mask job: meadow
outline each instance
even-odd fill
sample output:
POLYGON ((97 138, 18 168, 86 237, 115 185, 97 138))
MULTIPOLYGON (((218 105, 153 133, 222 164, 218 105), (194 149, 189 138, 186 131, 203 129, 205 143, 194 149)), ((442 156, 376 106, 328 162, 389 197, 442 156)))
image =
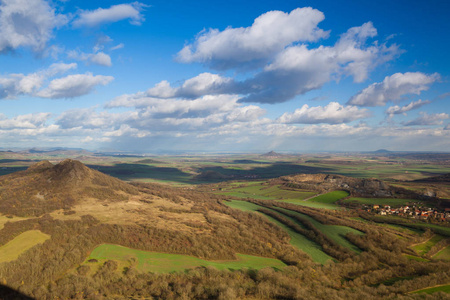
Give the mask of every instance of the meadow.
POLYGON ((312 223, 313 225, 327 236, 333 240, 338 244, 353 251, 357 253, 361 252, 361 250, 345 238, 345 234, 351 233, 359 235, 362 235, 363 233, 355 229, 346 226, 332 225, 326 225, 319 222, 313 218, 307 215, 296 212, 288 211, 291 213, 293 213, 301 218, 306 220, 312 223))
POLYGON ((282 188, 280 185, 271 185, 267 182, 261 182, 241 181, 239 182, 233 182, 225 184, 225 187, 221 184, 222 191, 216 192, 217 194, 241 198, 248 198, 264 200, 274 200, 299 205, 316 208, 329 209, 340 209, 339 205, 335 204, 336 201, 344 197, 348 197, 348 193, 344 191, 336 191, 314 197, 318 193, 304 190, 291 190, 282 188))
POLYGON ((437 259, 450 260, 450 246, 448 246, 442 250, 432 257, 435 259, 437 259))
POLYGON ((143 272, 163 273, 180 272, 188 269, 192 269, 198 267, 213 267, 219 270, 229 269, 234 270, 246 268, 251 269, 259 269, 267 267, 271 267, 277 269, 281 269, 287 265, 276 259, 240 254, 235 255, 239 258, 234 261, 214 261, 206 260, 191 256, 186 255, 162 253, 139 250, 112 244, 102 244, 94 249, 84 263, 86 265, 90 265, 94 264, 98 267, 103 264, 108 260, 114 260, 118 262, 120 272, 125 267, 133 267, 137 270, 143 272), (96 262, 88 262, 91 260, 96 260, 96 262))
MULTIPOLYGON (((270 221, 274 223, 280 227, 288 233, 291 239, 290 242, 291 245, 303 251, 309 255, 313 261, 323 264, 332 261, 332 258, 321 250, 321 246, 307 238, 303 235, 296 232, 289 227, 275 219, 267 215, 260 213, 262 215, 270 221)), ((227 206, 244 211, 255 212, 262 207, 251 202, 234 200, 224 202, 227 206)))
POLYGON ((438 292, 450 293, 450 285, 441 285, 439 286, 433 287, 419 290, 417 291, 412 292, 414 293, 421 293, 432 294, 438 292))
POLYGON ((12 261, 16 260, 20 255, 33 247, 46 241, 51 236, 45 234, 38 230, 31 230, 24 232, 17 236, 12 240, 0 247, 0 263, 12 261))
POLYGON ((434 245, 440 241, 444 239, 444 237, 440 235, 433 235, 430 239, 424 242, 411 247, 413 249, 420 255, 424 255, 429 252, 434 245))

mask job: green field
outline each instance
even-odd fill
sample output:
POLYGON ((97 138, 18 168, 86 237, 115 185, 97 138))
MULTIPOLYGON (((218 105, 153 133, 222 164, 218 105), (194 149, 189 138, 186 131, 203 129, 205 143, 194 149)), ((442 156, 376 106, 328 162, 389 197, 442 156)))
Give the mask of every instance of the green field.
POLYGON ((430 260, 416 256, 404 254, 403 255, 410 260, 413 260, 421 262, 427 262, 430 260))
POLYGON ((232 201, 228 201, 224 202, 226 205, 232 208, 239 209, 243 211, 257 211, 257 210, 262 207, 260 206, 250 202, 244 201, 234 200, 230 200, 232 201))
POLYGON ((434 245, 443 239, 444 239, 444 237, 440 235, 435 235, 427 241, 411 247, 413 249, 420 255, 423 255, 429 252, 434 245))
POLYGON ((340 209, 341 207, 334 203, 338 200, 348 196, 350 194, 345 191, 335 191, 317 196, 309 199, 305 201, 301 199, 296 199, 280 200, 287 203, 305 206, 310 207, 328 209, 340 209))
POLYGON ((412 199, 408 199, 386 198, 364 198, 355 197, 343 200, 344 203, 356 203, 370 205, 389 205, 393 207, 397 207, 405 205, 409 203, 420 203, 420 201, 412 199))
POLYGON ((0 247, 0 263, 12 261, 17 259, 21 254, 30 249, 38 244, 45 242, 51 236, 45 234, 38 230, 29 230, 19 235, 12 240, 0 247))
POLYGON ((433 258, 436 259, 450 260, 450 245, 439 252, 435 255, 434 254, 433 258))
POLYGON ((336 202, 338 200, 346 197, 350 195, 349 194, 347 191, 335 191, 320 195, 316 197, 309 199, 308 202, 315 202, 319 203, 332 204, 336 202))
MULTIPOLYGON (((302 235, 296 232, 289 227, 269 216, 263 215, 267 218, 272 222, 276 224, 288 233, 291 239, 290 244, 306 253, 311 256, 312 260, 319 263, 323 264, 332 260, 330 256, 321 250, 321 246, 302 235)), ((229 202, 225 202, 225 204, 233 208, 240 209, 244 211, 256 211, 262 207, 255 204, 249 202, 236 200, 233 200, 229 202)), ((290 219, 289 217, 286 218, 290 219)))
POLYGON ((315 227, 326 235, 340 245, 358 253, 362 251, 361 250, 345 238, 346 234, 351 233, 355 234, 362 235, 363 233, 355 229, 346 226, 332 225, 326 225, 319 222, 313 218, 305 214, 300 213, 291 211, 290 210, 282 209, 288 212, 296 214, 298 216, 311 222, 313 225, 315 227))
POLYGON ((444 285, 428 288, 412 292, 415 293, 424 293, 431 294, 437 292, 439 292, 450 293, 450 284, 446 285, 444 285))
POLYGON ((265 200, 275 200, 293 204, 316 208, 329 209, 340 209, 339 205, 333 204, 340 198, 348 196, 347 192, 341 191, 333 192, 310 199, 306 201, 304 200, 315 195, 317 193, 311 191, 287 190, 278 185, 269 186, 260 182, 245 182, 237 183, 235 182, 228 188, 218 193, 218 194, 242 198, 249 198, 265 200))
POLYGON ((270 200, 293 199, 304 199, 312 196, 316 193, 308 191, 298 191, 288 190, 282 189, 279 185, 275 185, 271 186, 265 185, 260 182, 242 183, 236 187, 237 183, 233 183, 232 188, 230 188, 218 193, 221 194, 244 198, 265 199, 270 200))
POLYGON ((276 269, 280 269, 287 265, 277 259, 260 257, 248 255, 237 254, 238 260, 232 261, 209 261, 186 255, 172 254, 145 251, 133 249, 117 245, 107 244, 102 244, 94 249, 84 264, 92 264, 87 261, 94 258, 99 261, 95 264, 101 264, 108 260, 114 260, 118 261, 120 266, 125 266, 128 262, 129 266, 134 265, 137 270, 144 272, 164 273, 177 272, 202 266, 206 267, 211 266, 220 270, 227 269, 235 270, 236 269, 248 268, 259 269, 267 267, 271 267, 276 269))

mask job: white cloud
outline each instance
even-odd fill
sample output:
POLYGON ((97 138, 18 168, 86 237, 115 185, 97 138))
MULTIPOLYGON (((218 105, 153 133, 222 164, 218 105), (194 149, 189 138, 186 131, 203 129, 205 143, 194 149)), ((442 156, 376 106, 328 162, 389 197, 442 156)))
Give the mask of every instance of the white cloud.
POLYGON ((42 127, 49 118, 50 118, 51 114, 49 113, 35 113, 31 114, 23 115, 8 119, 4 114, 0 114, 0 130, 9 129, 18 129, 16 128, 25 129, 31 129, 35 128, 42 127))
POLYGON ((370 113, 365 109, 359 109, 353 106, 344 106, 336 102, 332 102, 324 107, 320 106, 314 107, 310 107, 306 104, 299 109, 297 109, 292 113, 284 113, 278 120, 280 123, 313 124, 323 123, 336 124, 346 123, 360 119, 365 118, 370 116, 370 113))
POLYGON ((386 114, 388 114, 390 118, 391 117, 396 114, 407 114, 405 113, 411 110, 417 109, 423 106, 424 105, 431 103, 432 102, 428 100, 422 101, 421 99, 415 102, 413 101, 407 105, 401 107, 397 105, 389 107, 386 111, 386 114))
POLYGON ((108 23, 111 23, 123 20, 129 19, 130 24, 135 25, 140 25, 145 19, 141 12, 147 5, 138 2, 134 2, 129 4, 124 4, 114 5, 109 8, 99 8, 95 10, 89 11, 81 11, 78 17, 72 24, 75 27, 83 27, 81 26, 93 27, 108 23))
POLYGON ((405 126, 412 126, 416 125, 423 126, 438 125, 442 125, 444 120, 450 119, 449 114, 445 113, 428 114, 425 112, 421 112, 421 117, 419 117, 411 121, 407 122, 404 123, 405 126))
POLYGON ((68 21, 67 17, 63 15, 57 15, 47 2, 42 0, 3 0, 0 4, 0 52, 16 49, 20 47, 30 47, 35 51, 43 51, 47 43, 52 37, 53 30, 67 23, 68 21))
POLYGON ((292 43, 300 41, 317 41, 318 39, 328 37, 329 34, 316 26, 324 19, 323 13, 315 9, 308 7, 295 9, 289 13, 285 13, 281 11, 269 11, 255 19, 252 26, 244 28, 228 28, 222 31, 216 29, 212 29, 200 33, 193 44, 186 45, 178 54, 178 60, 182 62, 202 62, 210 65, 215 68, 223 69, 239 67, 243 63, 265 63, 274 55, 292 43))
POLYGON ((124 122, 130 117, 130 113, 121 113, 115 114, 104 111, 98 112, 91 108, 85 108, 83 109, 74 109, 66 111, 60 114, 56 120, 55 124, 59 125, 63 129, 77 128, 92 129, 108 129, 113 128, 118 126, 116 125, 124 122))
POLYGON ((375 41, 371 46, 366 46, 366 39, 377 32, 370 22, 358 27, 351 28, 331 47, 320 46, 316 48, 310 49, 305 45, 291 46, 279 53, 272 62, 253 78, 249 79, 242 83, 241 90, 249 93, 240 101, 247 102, 274 103, 286 101, 296 96, 321 87, 331 80, 338 80, 344 75, 351 75, 356 82, 364 80, 372 69, 381 62, 392 59, 400 52, 396 45, 389 46, 380 45, 375 41))
POLYGON ((112 66, 111 59, 111 57, 103 52, 97 52, 99 53, 92 54, 90 57, 90 61, 95 64, 105 66, 112 66))
POLYGON ((166 98, 196 98, 204 95, 235 94, 241 95, 240 102, 275 103, 284 102, 312 90, 320 88, 326 83, 332 80, 338 80, 343 76, 353 76, 354 81, 358 82, 367 78, 368 72, 381 63, 392 59, 401 52, 396 45, 389 46, 379 45, 376 41, 367 46, 367 39, 376 35, 376 30, 370 22, 358 27, 353 27, 341 36, 334 46, 320 46, 316 48, 309 49, 306 44, 291 46, 280 50, 262 70, 242 81, 237 81, 233 79, 210 73, 203 73, 185 81, 178 87, 172 87, 168 81, 162 81, 146 92, 147 97, 166 98))
POLYGON ((43 90, 39 91, 36 95, 43 98, 71 98, 81 96, 89 93, 93 91, 96 86, 101 85, 105 85, 112 81, 114 78, 110 76, 97 75, 95 76, 88 72, 85 74, 81 74, 69 75, 65 77, 52 80, 49 84, 48 87, 43 90))
POLYGON ((122 43, 119 44, 110 48, 110 51, 112 51, 124 48, 125 45, 122 43))
POLYGON ((27 74, 10 74, 4 77, 0 77, 0 99, 14 99, 18 96, 27 94, 30 95, 34 94, 43 85, 45 80, 49 77, 51 77, 77 67, 77 65, 73 64, 55 63, 48 68, 44 70, 33 73, 27 74))
POLYGON ((107 54, 103 52, 86 53, 78 51, 79 50, 72 50, 67 52, 67 54, 68 58, 69 58, 81 61, 87 61, 91 63, 103 66, 108 66, 108 67, 112 66, 111 57, 107 54))
POLYGON ((408 72, 406 73, 397 73, 387 77, 381 82, 375 83, 364 89, 349 100, 347 104, 362 106, 384 106, 389 101, 396 101, 402 99, 403 96, 410 94, 415 94, 419 95, 422 91, 428 90, 429 85, 439 80, 440 76, 436 73, 428 75, 420 72, 408 72))
POLYGON ((196 98, 204 95, 223 94, 233 94, 234 81, 230 78, 223 77, 219 75, 205 72, 187 80, 179 87, 175 88, 171 87, 169 82, 163 81, 159 83, 147 91, 147 95, 150 97, 165 98, 173 98, 177 97, 186 98, 196 98))

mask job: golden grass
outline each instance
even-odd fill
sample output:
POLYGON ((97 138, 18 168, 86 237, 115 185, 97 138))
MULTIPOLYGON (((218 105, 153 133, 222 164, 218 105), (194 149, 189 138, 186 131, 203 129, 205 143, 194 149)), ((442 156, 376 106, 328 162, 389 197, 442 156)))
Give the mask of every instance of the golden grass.
POLYGON ((24 220, 28 219, 28 218, 13 216, 14 217, 9 217, 2 215, 0 215, 0 230, 2 230, 7 222, 15 222, 24 220))
POLYGON ((175 203, 165 199, 156 196, 140 195, 130 196, 129 201, 120 201, 116 202, 100 201, 96 199, 85 199, 81 201, 71 209, 74 213, 68 215, 64 214, 64 210, 59 210, 55 211, 50 214, 54 219, 69 220, 79 220, 82 215, 91 215, 103 223, 110 224, 132 225, 139 224, 143 224, 161 229, 165 229, 196 233, 209 232, 208 223, 202 213, 195 213, 189 212, 194 203, 185 199, 180 203, 175 203), (188 223, 203 224, 202 228, 194 228, 184 223, 188 223))
POLYGON ((17 259, 21 254, 35 246, 44 242, 51 237, 49 235, 45 234, 38 230, 29 230, 19 235, 9 242, 4 245, 0 247, 0 263, 12 261, 17 259))

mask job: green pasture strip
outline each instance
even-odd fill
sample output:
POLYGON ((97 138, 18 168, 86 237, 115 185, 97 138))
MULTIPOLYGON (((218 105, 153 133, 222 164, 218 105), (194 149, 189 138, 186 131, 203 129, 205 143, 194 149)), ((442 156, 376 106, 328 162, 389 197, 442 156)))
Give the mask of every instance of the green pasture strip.
POLYGON ((450 246, 448 246, 436 254, 431 258, 436 259, 450 260, 450 246))
MULTIPOLYGON (((333 261, 333 258, 324 252, 322 250, 321 246, 313 241, 312 241, 301 234, 296 232, 289 227, 275 219, 269 216, 265 215, 264 216, 287 232, 291 238, 290 244, 306 253, 311 257, 313 261, 323 264, 333 261)), ((283 216, 292 221, 295 222, 295 220, 286 216, 283 216)))
POLYGON ((435 235, 427 241, 419 244, 412 247, 411 248, 415 250, 419 255, 423 255, 429 252, 434 245, 443 239, 444 239, 444 237, 440 235, 435 235))
POLYGON ((230 201, 224 201, 223 203, 228 206, 232 208, 239 209, 243 211, 256 211, 262 207, 260 206, 250 202, 237 200, 232 200, 230 201))
POLYGON ((226 193, 237 193, 243 197, 247 197, 259 199, 269 199, 273 200, 284 199, 304 199, 312 196, 316 193, 308 191, 301 191, 287 190, 283 189, 278 185, 270 186, 259 184, 250 184, 244 187, 238 187, 230 189, 227 189, 226 193))
POLYGON ((420 230, 425 231, 427 228, 438 234, 443 236, 450 237, 450 227, 447 227, 434 224, 424 223, 418 220, 414 222, 411 220, 400 217, 394 216, 382 216, 376 215, 373 222, 382 223, 386 223, 398 225, 409 228, 411 230, 420 230))
POLYGON ((273 200, 273 198, 259 195, 254 195, 246 193, 238 192, 234 192, 234 191, 232 192, 217 192, 217 194, 241 198, 249 198, 265 200, 273 200))
POLYGON ((48 239, 50 239, 49 235, 45 234, 38 230, 31 230, 24 232, 17 236, 12 240, 0 247, 0 263, 13 261, 17 259, 21 254, 35 246, 44 242, 48 239))
POLYGON ((410 260, 414 260, 420 262, 429 262, 429 260, 421 257, 411 255, 403 254, 404 256, 410 260))
POLYGON ((350 195, 349 194, 347 191, 334 191, 332 192, 331 192, 309 199, 308 202, 315 202, 328 204, 332 204, 336 202, 338 200, 346 197, 350 195))
POLYGON ((315 208, 325 209, 336 210, 341 209, 343 208, 335 204, 330 204, 315 202, 305 201, 303 200, 289 199, 287 200, 280 200, 278 201, 283 202, 297 205, 315 208))
POLYGON ((232 270, 246 268, 259 269, 267 267, 271 267, 276 269, 280 269, 286 266, 282 261, 275 259, 241 254, 237 254, 238 259, 234 261, 210 261, 186 255, 162 253, 133 249, 117 245, 109 244, 102 244, 95 248, 91 253, 85 264, 89 264, 88 260, 92 259, 101 260, 115 260, 121 262, 135 261, 137 270, 144 272, 164 273, 177 272, 198 267, 204 267, 211 266, 221 270, 228 269, 232 270))
MULTIPOLYGON (((290 244, 299 249, 310 255, 313 261, 323 264, 327 262, 332 261, 334 259, 321 250, 321 246, 307 238, 303 235, 296 232, 289 227, 275 219, 264 214, 262 215, 280 227, 288 233, 291 239, 290 244)), ((245 211, 256 211, 263 207, 249 202, 236 200, 233 200, 229 202, 224 202, 227 206, 245 211)))
POLYGON ((385 198, 366 198, 354 197, 347 199, 343 200, 344 203, 351 203, 355 202, 360 204, 373 205, 389 205, 394 207, 401 206, 405 205, 409 203, 421 203, 419 200, 409 199, 385 198))
POLYGON ((413 293, 422 293, 431 294, 437 292, 439 292, 450 293, 450 284, 446 284, 448 285, 444 285, 428 288, 412 292, 413 293))
POLYGON ((357 246, 348 241, 345 237, 347 233, 351 233, 361 235, 363 235, 363 233, 355 229, 346 226, 334 225, 326 225, 319 222, 313 218, 305 214, 285 209, 281 209, 291 213, 293 213, 306 220, 310 221, 313 225, 315 227, 327 236, 333 240, 340 245, 360 254, 361 250, 357 246))
POLYGON ((375 223, 381 226, 384 226, 389 227, 398 231, 406 233, 415 235, 420 234, 422 234, 424 231, 420 229, 404 226, 397 224, 391 224, 385 223, 387 224, 375 223))
POLYGON ((414 223, 410 225, 409 223, 404 225, 409 226, 425 230, 426 228, 433 230, 435 233, 446 236, 446 237, 450 237, 450 227, 446 227, 433 224, 423 223, 414 223))

